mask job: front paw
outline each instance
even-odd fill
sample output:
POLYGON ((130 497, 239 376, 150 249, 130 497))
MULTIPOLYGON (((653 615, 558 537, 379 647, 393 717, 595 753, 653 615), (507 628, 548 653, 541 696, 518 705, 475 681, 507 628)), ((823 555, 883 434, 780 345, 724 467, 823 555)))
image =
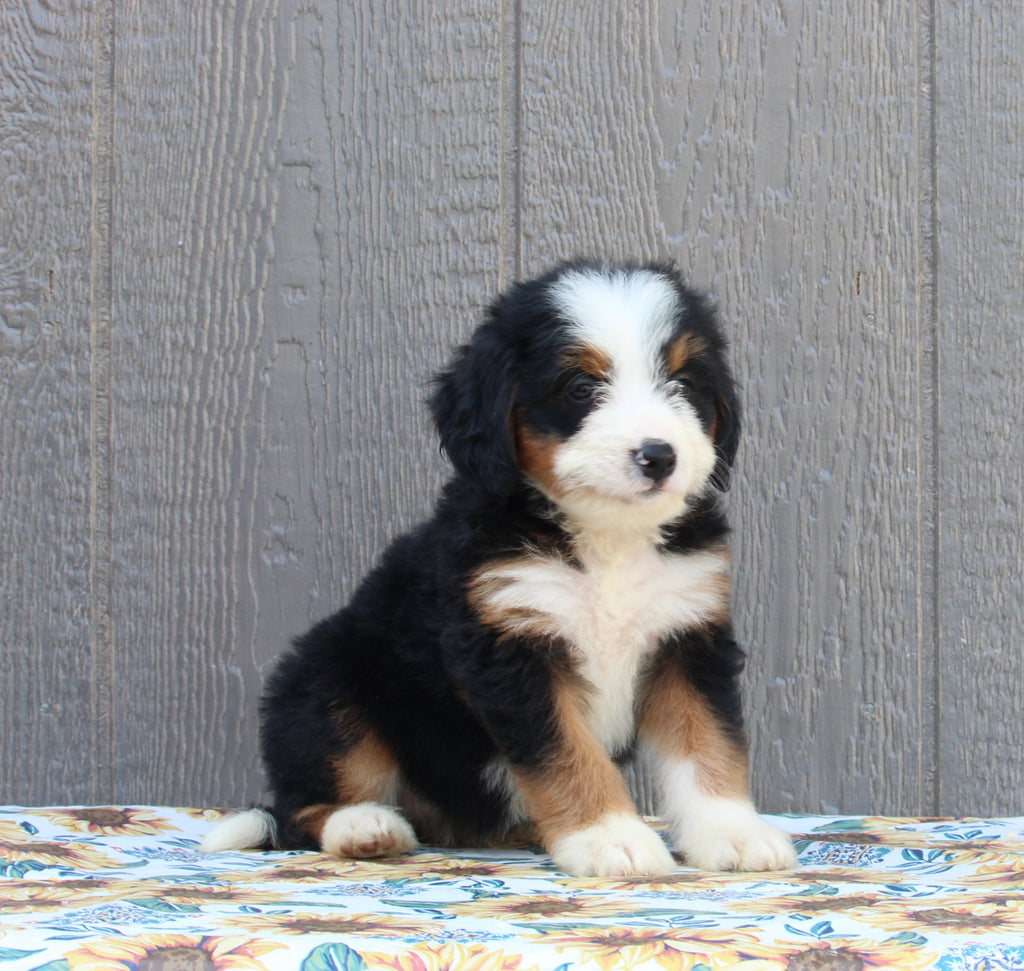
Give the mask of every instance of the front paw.
POLYGON ((671 873, 678 867, 661 838, 638 817, 626 814, 608 814, 594 825, 573 832, 553 842, 549 848, 551 856, 559 869, 578 877, 611 877, 656 876, 671 873))
POLYGON ((701 814, 699 818, 687 820, 677 828, 675 835, 675 847, 683 854, 688 865, 698 869, 718 871, 738 870, 755 872, 790 869, 796 865, 797 859, 790 837, 783 831, 764 821, 749 803, 721 800, 717 806, 701 814))

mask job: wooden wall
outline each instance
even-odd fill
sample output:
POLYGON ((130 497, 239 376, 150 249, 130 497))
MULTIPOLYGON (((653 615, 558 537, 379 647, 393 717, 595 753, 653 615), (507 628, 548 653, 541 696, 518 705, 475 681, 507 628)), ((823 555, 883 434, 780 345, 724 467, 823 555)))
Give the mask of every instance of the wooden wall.
POLYGON ((262 672, 287 640, 347 596, 387 539, 425 514, 445 472, 421 406, 429 377, 502 285, 568 255, 674 259, 717 299, 730 330, 748 417, 735 489, 737 625, 749 652, 748 693, 757 798, 766 810, 949 814, 1022 813, 1024 722, 1024 20, 1012 0, 814 3, 809 0, 642 0, 580 4, 549 0, 156 2, 79 0, 56 6, 25 1, 0 6, 0 802, 245 803, 261 794, 254 715, 262 672))

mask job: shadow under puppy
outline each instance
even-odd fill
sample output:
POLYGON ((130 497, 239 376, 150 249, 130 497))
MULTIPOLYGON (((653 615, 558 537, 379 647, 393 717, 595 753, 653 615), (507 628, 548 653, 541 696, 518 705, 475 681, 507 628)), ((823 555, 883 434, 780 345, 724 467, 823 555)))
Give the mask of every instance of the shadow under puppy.
POLYGON ((346 607, 298 639, 271 674, 262 705, 262 750, 275 804, 230 816, 208 835, 204 849, 315 848, 344 857, 398 854, 424 842, 467 845, 494 844, 529 826, 560 868, 578 876, 665 875, 677 866, 667 848, 636 812, 618 765, 632 755, 647 760, 675 846, 695 868, 763 870, 790 867, 796 860, 788 836, 761 820, 750 799, 738 680, 744 660, 731 631, 728 529, 715 492, 726 488, 739 436, 739 409, 714 311, 668 267, 571 262, 513 288, 491 306, 482 325, 438 378, 431 405, 443 447, 455 468, 431 519, 393 543, 346 607))

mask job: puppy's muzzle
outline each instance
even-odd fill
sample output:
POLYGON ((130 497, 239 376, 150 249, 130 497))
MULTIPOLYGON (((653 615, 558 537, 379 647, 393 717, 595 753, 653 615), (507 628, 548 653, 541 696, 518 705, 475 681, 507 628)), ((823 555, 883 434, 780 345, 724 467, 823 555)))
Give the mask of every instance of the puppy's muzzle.
POLYGON ((633 454, 633 460, 645 477, 649 478, 655 483, 659 483, 670 476, 676 467, 676 454, 674 449, 669 443, 662 440, 645 440, 633 454))

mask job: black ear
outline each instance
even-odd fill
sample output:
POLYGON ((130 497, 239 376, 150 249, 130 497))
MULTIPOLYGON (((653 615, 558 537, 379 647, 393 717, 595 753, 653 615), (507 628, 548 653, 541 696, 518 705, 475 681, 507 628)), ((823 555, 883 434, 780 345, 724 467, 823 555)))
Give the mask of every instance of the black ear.
POLYGON ((713 484, 722 492, 728 491, 731 480, 731 469, 738 449, 741 427, 740 403, 735 390, 731 383, 717 396, 715 404, 715 417, 712 427, 712 431, 717 457, 716 465, 712 477, 713 484))
POLYGON ((497 321, 493 319, 479 327, 470 343, 458 349, 449 367, 437 376, 431 405, 442 448, 459 474, 477 479, 489 492, 506 496, 513 491, 519 476, 511 419, 513 388, 513 352, 497 321))

